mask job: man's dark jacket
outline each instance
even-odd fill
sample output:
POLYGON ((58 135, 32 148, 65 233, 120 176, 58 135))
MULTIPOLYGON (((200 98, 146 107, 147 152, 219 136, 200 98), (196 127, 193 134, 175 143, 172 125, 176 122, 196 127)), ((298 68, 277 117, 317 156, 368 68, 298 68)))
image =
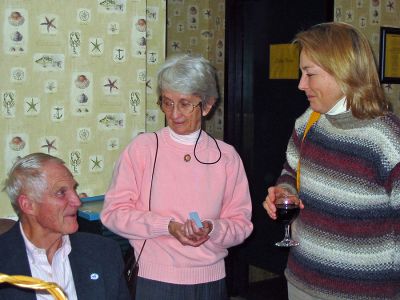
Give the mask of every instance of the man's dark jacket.
MULTIPOLYGON (((78 232, 70 235, 71 247, 69 258, 74 280, 77 295, 79 300, 114 300, 119 299, 121 300, 130 299, 129 294, 123 274, 123 262, 120 247, 114 240, 97 235, 88 233, 78 232)), ((29 264, 24 241, 19 228, 19 221, 8 231, 0 236, 0 272, 9 275, 22 275, 31 276, 29 264)), ((0 285, 0 300, 36 300, 36 296, 34 291, 30 289, 25 289, 4 283, 0 285)))

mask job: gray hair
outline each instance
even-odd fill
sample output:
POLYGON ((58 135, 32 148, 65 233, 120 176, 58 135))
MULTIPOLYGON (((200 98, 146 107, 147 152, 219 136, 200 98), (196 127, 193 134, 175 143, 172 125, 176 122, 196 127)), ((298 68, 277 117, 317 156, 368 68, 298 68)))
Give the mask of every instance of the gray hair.
POLYGON ((198 95, 202 100, 203 107, 208 101, 212 97, 217 100, 219 96, 218 91, 218 86, 215 68, 211 65, 209 61, 200 56, 186 55, 171 56, 159 70, 157 77, 157 93, 160 98, 163 91, 168 91, 168 90, 190 95, 198 95))
POLYGON ((64 164, 64 161, 56 157, 43 153, 33 153, 17 160, 9 171, 8 176, 5 182, 3 191, 7 193, 10 199, 13 209, 19 216, 21 212, 18 201, 18 197, 23 193, 35 201, 39 201, 44 192, 47 187, 47 179, 43 171, 44 165, 49 162, 54 162, 60 164, 64 164))

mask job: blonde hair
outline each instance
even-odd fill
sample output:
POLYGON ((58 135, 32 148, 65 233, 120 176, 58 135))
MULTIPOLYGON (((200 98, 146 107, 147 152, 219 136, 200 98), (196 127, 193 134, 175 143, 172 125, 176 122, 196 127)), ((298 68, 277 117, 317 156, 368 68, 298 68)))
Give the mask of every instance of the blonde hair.
POLYGON ((298 33, 293 40, 310 59, 335 78, 341 88, 347 99, 347 108, 351 109, 353 116, 359 119, 371 119, 385 114, 389 108, 389 103, 385 98, 384 93, 379 80, 376 64, 371 47, 366 37, 354 27, 346 23, 334 22, 318 24, 305 31, 298 33))

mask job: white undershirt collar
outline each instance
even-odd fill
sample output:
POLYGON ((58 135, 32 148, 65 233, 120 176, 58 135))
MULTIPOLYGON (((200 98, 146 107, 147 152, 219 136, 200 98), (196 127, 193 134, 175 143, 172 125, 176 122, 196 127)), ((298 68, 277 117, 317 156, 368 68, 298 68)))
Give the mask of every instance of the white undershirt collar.
POLYGON ((346 107, 347 103, 346 98, 346 96, 345 96, 337 102, 326 114, 329 115, 337 115, 342 113, 348 111, 346 107))
POLYGON ((200 131, 200 129, 192 133, 185 135, 180 135, 176 133, 169 127, 167 127, 169 131, 171 138, 175 141, 182 144, 189 145, 193 145, 195 144, 198 137, 198 135, 200 131))

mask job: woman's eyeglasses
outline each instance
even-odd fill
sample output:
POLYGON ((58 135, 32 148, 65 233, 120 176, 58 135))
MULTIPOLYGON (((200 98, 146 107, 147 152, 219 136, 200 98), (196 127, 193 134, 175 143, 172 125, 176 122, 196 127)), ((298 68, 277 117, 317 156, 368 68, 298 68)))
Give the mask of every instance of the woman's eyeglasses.
POLYGON ((177 109, 183 114, 191 114, 194 110, 196 107, 200 106, 202 102, 201 101, 197 104, 196 105, 191 103, 191 102, 183 100, 176 103, 169 99, 164 98, 160 98, 161 106, 162 110, 165 112, 171 112, 174 110, 174 106, 177 105, 177 109))

